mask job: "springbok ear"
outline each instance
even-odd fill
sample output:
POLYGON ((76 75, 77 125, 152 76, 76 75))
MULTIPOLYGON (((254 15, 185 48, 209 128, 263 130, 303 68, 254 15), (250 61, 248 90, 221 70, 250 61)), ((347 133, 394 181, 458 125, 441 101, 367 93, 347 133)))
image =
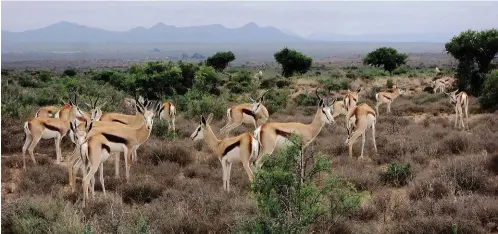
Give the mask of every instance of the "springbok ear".
POLYGON ((456 90, 452 92, 456 94, 459 90, 460 89, 456 89, 456 90))
POLYGON ((206 124, 206 118, 205 120, 204 116, 201 115, 201 124, 205 126, 206 124))
POLYGON ((252 104, 256 101, 250 97, 249 96, 250 104, 252 104))
POLYGON ((361 91, 361 86, 357 91, 357 93, 361 91))
POLYGON ((94 121, 92 121, 88 127, 86 129, 87 133, 88 132, 92 129, 94 121))
POLYGON ((323 99, 320 99, 318 105, 319 107, 323 107, 324 106, 324 102, 323 99))
POLYGON ((210 113, 207 120, 207 124, 210 124, 213 118, 213 113, 210 113))
POLYGON ((332 106, 337 100, 337 98, 334 98, 329 106, 332 106))
POLYGON ((70 123, 70 128, 73 133, 75 132, 75 122, 74 124, 72 120, 70 123))

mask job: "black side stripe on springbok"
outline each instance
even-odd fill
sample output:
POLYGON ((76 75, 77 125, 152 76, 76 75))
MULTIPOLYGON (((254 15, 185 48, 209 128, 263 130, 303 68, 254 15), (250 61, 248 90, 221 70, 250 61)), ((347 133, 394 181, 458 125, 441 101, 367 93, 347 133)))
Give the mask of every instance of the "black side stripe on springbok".
POLYGON ((276 129, 276 134, 283 137, 287 137, 291 135, 292 134, 284 131, 278 130, 280 129, 276 129))
POLYGON ((117 122, 122 124, 126 124, 126 123, 117 119, 112 119, 112 122, 117 122))
POLYGON ((43 123, 43 126, 48 129, 52 131, 57 131, 58 133, 59 129, 59 128, 56 127, 45 123, 43 123))
POLYGON ((102 148, 108 152, 106 153, 110 153, 111 151, 110 146, 109 146, 106 144, 102 144, 102 148))
POLYGON ((254 118, 256 118, 255 114, 250 110, 246 109, 243 108, 242 111, 244 114, 252 116, 254 118))
POLYGON ((229 152, 236 147, 240 146, 240 140, 228 146, 225 150, 223 154, 224 157, 228 152, 229 152))
POLYGON ((391 97, 390 97, 386 95, 382 95, 383 97, 389 100, 391 100, 391 97))
POLYGON ((114 135, 106 133, 102 133, 103 136, 109 141, 114 143, 118 143, 127 145, 127 140, 121 137, 114 135))

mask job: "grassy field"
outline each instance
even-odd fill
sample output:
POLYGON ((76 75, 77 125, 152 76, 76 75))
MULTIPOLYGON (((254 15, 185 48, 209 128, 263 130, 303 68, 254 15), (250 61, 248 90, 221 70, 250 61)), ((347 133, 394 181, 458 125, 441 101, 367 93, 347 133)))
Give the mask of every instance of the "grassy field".
MULTIPOLYGON (((352 185, 361 198, 360 205, 335 217, 326 216, 312 224, 307 231, 321 233, 498 233, 498 119, 495 114, 482 113, 475 97, 470 97, 468 131, 453 128, 454 109, 446 95, 424 91, 434 76, 431 66, 444 62, 418 60, 414 57, 413 68, 422 63, 429 64, 389 78, 385 73, 365 67, 351 68, 324 61, 315 64, 309 73, 289 79, 289 84, 279 89, 289 93, 284 98, 285 104, 271 113, 269 121, 311 123, 317 105, 298 101, 298 96, 329 85, 336 88, 328 97, 339 96, 349 88, 364 88, 359 94, 359 102, 375 107, 375 92, 388 89, 387 84, 388 79, 407 92, 392 103, 392 113, 386 115, 386 106, 382 104, 376 126, 378 154, 374 154, 370 132, 366 133, 365 155, 369 158, 364 161, 356 160, 361 151, 361 139, 354 146, 354 160, 348 157, 345 141, 347 137, 344 116, 337 116, 335 124, 326 125, 305 153, 306 158, 317 152, 326 155, 335 174, 344 182, 352 185), (393 162, 399 165, 411 165, 406 176, 385 179, 393 162)), ((236 163, 232 166, 231 193, 225 193, 222 188, 221 165, 203 141, 195 144, 188 138, 200 121, 199 117, 179 108, 177 120, 177 139, 164 132, 165 123, 155 119, 153 134, 138 150, 138 161, 132 165, 131 182, 126 184, 123 176, 114 179, 114 159, 109 159, 104 165, 105 183, 108 197, 103 197, 97 178, 96 187, 97 193, 86 208, 81 208, 80 179, 76 194, 70 192, 66 168, 55 164, 54 140, 42 140, 35 150, 39 165, 34 166, 29 162, 27 171, 22 170, 21 148, 24 142, 22 123, 33 116, 38 106, 27 101, 47 96, 44 90, 51 87, 26 88, 19 85, 19 90, 7 87, 15 84, 25 71, 16 69, 2 72, 2 175, 2 233, 232 233, 238 226, 256 215, 258 207, 250 192, 250 183, 241 165, 236 163), (16 101, 15 97, 4 97, 10 93, 28 95, 26 103, 14 111, 5 107, 16 101)), ((117 92, 107 96, 111 107, 103 111, 124 111, 121 105, 124 94, 117 92)), ((220 111, 223 116, 228 107, 247 99, 247 92, 224 99, 220 111)), ((212 124, 214 132, 220 137, 219 130, 225 123, 224 117, 217 117, 212 124)), ((65 136, 62 146, 64 158, 75 148, 65 136)), ((279 69, 267 66, 264 70, 265 77, 276 77, 279 69)), ((242 126, 233 131, 231 135, 255 130, 248 126, 242 126)), ((266 99, 274 107, 276 102, 271 95, 266 99)), ((351 64, 355 60, 348 60, 343 64, 351 64)), ((91 97, 88 93, 79 100, 91 97)), ((78 74, 86 74, 82 67, 78 74)), ((253 72, 260 68, 246 68, 253 72)))

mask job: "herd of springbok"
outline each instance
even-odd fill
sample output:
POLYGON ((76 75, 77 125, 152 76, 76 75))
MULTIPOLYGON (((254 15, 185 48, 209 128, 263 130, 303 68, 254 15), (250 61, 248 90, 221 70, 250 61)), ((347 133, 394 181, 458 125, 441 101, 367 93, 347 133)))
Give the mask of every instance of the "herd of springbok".
MULTIPOLYGON (((33 151, 40 139, 55 139, 56 164, 60 164, 62 160, 60 144, 62 138, 68 133, 70 139, 75 145, 72 155, 65 160, 68 171, 69 185, 74 193, 76 185, 76 172, 82 171, 83 207, 88 199, 89 188, 94 196, 95 173, 99 170, 103 194, 106 194, 104 185, 103 164, 113 152, 115 161, 115 176, 119 178, 120 152, 124 154, 126 181, 128 183, 132 161, 138 160, 137 149, 148 140, 153 126, 154 117, 168 121, 169 130, 175 131, 176 108, 172 103, 146 99, 140 96, 133 99, 125 98, 124 103, 136 110, 135 116, 118 113, 102 113, 102 108, 106 103, 97 105, 98 97, 92 104, 84 103, 90 109, 90 113, 81 110, 77 105, 75 92, 69 92, 69 101, 60 109, 54 106, 41 107, 36 113, 34 118, 24 123, 25 143, 22 149, 23 167, 26 171, 25 152, 28 151, 34 164, 36 163, 33 151)), ((263 155, 270 155, 277 149, 282 149, 289 142, 288 138, 293 132, 301 138, 301 153, 319 134, 324 125, 335 123, 334 117, 344 115, 346 119, 345 123, 348 134, 345 143, 348 147, 349 158, 353 157, 352 147, 359 137, 362 136, 361 153, 359 159, 363 159, 366 130, 370 128, 375 152, 377 148, 375 141, 375 125, 379 112, 378 107, 382 104, 387 104, 387 113, 391 112, 391 103, 404 92, 394 85, 391 92, 379 92, 375 95, 376 101, 375 110, 366 103, 357 105, 360 89, 349 91, 342 97, 342 101, 320 97, 316 88, 315 93, 319 101, 316 112, 310 125, 297 122, 268 122, 269 116, 268 111, 263 104, 263 98, 267 91, 256 99, 250 98, 250 102, 237 105, 227 109, 227 124, 219 131, 226 136, 220 140, 209 126, 213 118, 212 112, 207 118, 201 115, 199 124, 189 138, 194 141, 203 139, 222 164, 223 189, 230 192, 230 170, 233 162, 241 162, 248 176, 249 180, 253 181, 253 171, 261 168, 263 155), (229 137, 229 132, 243 124, 249 124, 255 127, 255 132, 246 132, 237 136, 229 137)), ((455 128, 460 115, 461 125, 464 129, 463 110, 468 119, 468 94, 456 90, 447 94, 455 107, 455 128)))

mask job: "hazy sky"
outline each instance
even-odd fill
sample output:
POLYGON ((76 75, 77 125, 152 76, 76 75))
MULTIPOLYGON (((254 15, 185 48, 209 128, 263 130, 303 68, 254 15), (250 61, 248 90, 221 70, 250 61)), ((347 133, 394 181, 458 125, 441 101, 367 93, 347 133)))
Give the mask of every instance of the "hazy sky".
POLYGON ((249 22, 254 22, 260 26, 274 26, 281 29, 287 29, 302 35, 306 35, 312 32, 323 32, 344 34, 389 33, 459 32, 470 28, 476 30, 492 28, 498 28, 498 2, 405 2, 401 1, 393 2, 294 2, 177 2, 61 2, 9 2, 1 1, 2 30, 19 31, 41 28, 60 21, 67 21, 89 26, 111 30, 122 31, 139 26, 149 27, 159 22, 177 26, 187 26, 213 24, 221 24, 230 28, 239 27, 249 22))

